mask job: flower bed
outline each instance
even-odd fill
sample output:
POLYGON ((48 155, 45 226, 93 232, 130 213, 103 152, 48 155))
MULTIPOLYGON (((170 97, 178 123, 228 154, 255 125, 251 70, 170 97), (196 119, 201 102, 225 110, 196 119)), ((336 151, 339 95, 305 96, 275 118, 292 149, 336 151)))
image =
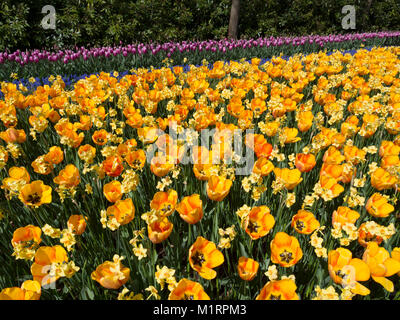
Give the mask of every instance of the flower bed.
POLYGON ((187 71, 181 66, 154 69, 137 68, 123 74, 103 72, 66 84, 62 77, 50 77, 48 85, 27 87, 9 82, 1 85, 0 116, 0 159, 2 187, 0 231, 2 262, 0 277, 0 299, 245 299, 399 299, 397 288, 400 265, 399 223, 397 215, 400 178, 400 109, 399 46, 356 50, 353 54, 336 51, 294 55, 290 58, 274 57, 269 60, 253 59, 192 66, 187 71))

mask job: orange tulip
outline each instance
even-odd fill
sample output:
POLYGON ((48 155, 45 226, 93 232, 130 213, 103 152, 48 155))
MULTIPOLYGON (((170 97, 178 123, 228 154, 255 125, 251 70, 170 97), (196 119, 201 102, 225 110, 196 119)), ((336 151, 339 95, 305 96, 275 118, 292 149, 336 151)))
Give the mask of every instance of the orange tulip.
POLYGON ((376 242, 369 242, 363 256, 363 260, 368 266, 370 270, 372 279, 376 282, 382 285, 387 291, 392 292, 394 291, 394 287, 393 282, 386 278, 400 272, 400 262, 395 259, 391 258, 389 252, 385 248, 381 247, 380 248, 376 242))
POLYGON ((3 179, 1 188, 6 189, 16 193, 19 192, 20 188, 26 184, 30 182, 30 176, 28 172, 25 168, 26 167, 11 167, 8 172, 9 176, 9 177, 3 179))
POLYGON ((295 164, 296 168, 300 170, 302 172, 308 172, 312 170, 316 164, 316 160, 314 155, 312 154, 306 154, 298 153, 296 156, 295 160, 295 164))
POLYGON ((157 220, 148 224, 148 235, 150 240, 155 244, 160 243, 168 238, 171 233, 173 228, 173 224, 165 217, 166 218, 161 218, 161 220, 157 220))
POLYGON ((18 143, 20 144, 26 141, 26 134, 24 130, 22 129, 18 130, 14 128, 8 128, 6 131, 0 132, 0 138, 4 140, 7 143, 18 143))
POLYGON ((301 111, 297 113, 297 124, 299 131, 304 132, 308 131, 311 127, 313 122, 313 117, 314 119, 313 113, 310 111, 301 111))
POLYGON ((351 290, 354 294, 367 295, 370 293, 370 290, 359 283, 358 281, 365 281, 369 280, 370 276, 370 271, 367 264, 360 259, 356 258, 352 258, 352 254, 350 250, 343 248, 339 248, 335 250, 331 250, 328 254, 328 267, 329 273, 331 277, 335 283, 340 284, 344 286, 350 286, 351 290))
POLYGON ((299 140, 300 142, 301 138, 297 136, 298 132, 299 131, 295 128, 291 128, 285 127, 282 132, 281 135, 285 137, 284 142, 285 144, 298 142, 299 140))
POLYGON ((126 124, 127 124, 133 128, 140 128, 143 124, 143 118, 141 114, 139 109, 136 109, 132 107, 132 108, 134 111, 135 112, 130 112, 129 115, 125 114, 125 110, 127 109, 124 109, 124 114, 126 117, 126 124))
POLYGON ((94 132, 92 136, 92 141, 97 145, 98 145, 102 146, 106 144, 108 140, 108 133, 105 129, 101 129, 94 132))
POLYGON ((382 157, 392 155, 399 155, 400 153, 400 145, 397 145, 391 141, 383 140, 379 149, 379 153, 380 157, 382 157))
POLYGON ((400 159, 398 155, 387 155, 389 156, 384 156, 381 161, 381 166, 384 170, 385 169, 395 166, 400 166, 400 159))
POLYGON ((29 184, 25 184, 20 190, 19 194, 19 198, 22 202, 28 206, 32 206, 37 207, 43 204, 47 203, 51 203, 52 199, 52 188, 44 184, 40 179, 29 184))
POLYGON ((377 168, 371 175, 371 184, 373 187, 379 191, 392 188, 397 184, 399 183, 399 179, 395 176, 391 175, 388 171, 382 168, 377 168))
POLYGON ((210 298, 204 290, 201 284, 184 278, 180 280, 175 288, 171 292, 169 295, 168 300, 210 300, 210 298))
POLYGON ((47 162, 54 164, 58 164, 62 162, 64 158, 64 154, 61 148, 57 146, 52 146, 49 151, 45 156, 44 160, 47 162))
POLYGON ((239 275, 242 280, 249 281, 253 280, 257 273, 259 268, 259 263, 251 258, 247 258, 243 256, 239 258, 238 267, 238 271, 239 275))
POLYGON ((340 206, 333 212, 332 217, 332 224, 333 226, 336 222, 343 226, 347 223, 354 224, 355 224, 356 220, 360 217, 360 214, 356 211, 344 206, 340 206))
POLYGON ((124 225, 132 221, 135 215, 135 208, 133 202, 131 198, 128 198, 124 200, 118 200, 115 204, 108 207, 106 211, 107 215, 110 219, 115 218, 120 225, 124 225))
POLYGON ((24 247, 27 247, 31 249, 34 249, 38 247, 41 241, 41 236, 42 232, 40 228, 36 226, 32 225, 26 225, 28 226, 18 228, 14 231, 12 240, 11 241, 12 246, 15 247, 20 244, 23 244, 24 247))
POLYGON ((365 159, 366 151, 360 149, 355 146, 350 146, 346 145, 344 148, 344 155, 346 159, 347 162, 351 162, 354 165, 358 164, 360 161, 364 161, 365 159))
POLYGON ((150 203, 150 208, 155 210, 159 212, 160 216, 165 217, 166 217, 172 214, 175 210, 178 199, 178 195, 176 191, 172 189, 170 189, 166 192, 158 192, 154 194, 153 198, 150 203))
POLYGON ((268 282, 261 290, 259 294, 256 298, 256 300, 298 300, 300 299, 296 291, 297 287, 294 281, 290 279, 281 279, 283 280, 272 281, 268 282))
POLYGON ((341 154, 341 153, 336 147, 332 146, 330 146, 324 154, 323 158, 323 162, 326 164, 339 164, 343 162, 346 158, 345 156, 341 154))
POLYGON ((363 117, 363 123, 361 129, 363 132, 364 130, 364 138, 368 138, 374 135, 378 127, 376 124, 378 123, 379 117, 375 114, 370 114, 366 113, 363 117))
POLYGON ((150 166, 150 169, 153 173, 154 174, 159 177, 163 177, 169 173, 174 167, 174 163, 173 158, 172 158, 168 155, 157 155, 152 158, 150 166))
POLYGON ((63 263, 68 262, 68 258, 66 250, 60 245, 57 245, 52 247, 48 246, 42 246, 35 252, 34 262, 31 267, 31 272, 33 276, 33 280, 37 281, 43 286, 48 285, 56 281, 59 277, 59 275, 53 275, 49 273, 52 263, 63 263))
POLYGON ((186 222, 190 224, 194 224, 198 222, 202 219, 203 215, 202 201, 199 194, 193 194, 193 195, 185 197, 182 200, 176 207, 177 212, 179 213, 181 218, 186 222))
POLYGON ((67 223, 68 228, 76 235, 82 235, 86 228, 86 217, 82 215, 71 215, 68 220, 67 223))
POLYGON ((275 224, 275 219, 270 213, 270 209, 266 206, 260 206, 252 208, 249 214, 246 218, 244 226, 246 233, 254 240, 258 239, 268 234, 275 224))
POLYGON ((96 281, 105 288, 110 289, 118 289, 127 282, 130 278, 130 269, 124 266, 121 262, 121 258, 115 255, 113 261, 106 261, 97 267, 96 270, 91 273, 91 279, 96 281))
POLYGON ((379 193, 374 193, 368 200, 366 204, 366 208, 367 210, 372 216, 381 218, 388 217, 390 213, 394 211, 394 206, 388 203, 388 200, 383 196, 379 193))
POLYGON ((121 199, 122 197, 122 187, 121 183, 117 180, 114 180, 108 183, 103 186, 103 193, 106 198, 109 202, 115 202, 121 199))
POLYGON ((214 243, 200 236, 199 236, 189 250, 189 261, 190 265, 194 270, 198 272, 201 277, 208 280, 214 279, 218 273, 212 269, 220 265, 224 262, 224 257, 222 253, 217 249, 214 243))
POLYGON ((125 157, 125 161, 127 162, 129 166, 136 170, 139 170, 143 168, 146 162, 146 154, 144 150, 140 149, 138 150, 132 151, 128 151, 128 152, 125 157))
POLYGON ((145 144, 147 144, 152 143, 156 141, 158 137, 158 130, 160 130, 156 127, 143 127, 137 129, 137 133, 140 140, 145 144))
MULTIPOLYGON (((391 257, 396 260, 400 262, 400 247, 397 247, 393 248, 393 249, 391 253, 391 257)), ((400 276, 400 272, 399 272, 396 274, 400 276)))
POLYGON ((109 155, 102 163, 102 168, 107 175, 112 177, 116 177, 120 175, 122 172, 124 168, 123 166, 123 162, 121 157, 117 155, 109 155))
POLYGON ((272 152, 273 146, 269 143, 268 143, 264 136, 261 134, 246 134, 245 138, 245 142, 246 146, 253 150, 256 154, 257 158, 264 157, 269 158, 272 152))
POLYGON ((270 161, 265 157, 261 157, 257 159, 257 160, 254 164, 252 172, 258 174, 261 176, 267 176, 274 168, 274 166, 272 162, 270 161))
POLYGON ((297 169, 293 169, 285 168, 281 169, 276 167, 273 171, 277 179, 281 180, 287 190, 292 190, 304 179, 302 178, 301 177, 301 171, 297 169))
POLYGON ((212 164, 210 159, 209 164, 194 164, 193 167, 193 171, 195 175, 196 178, 201 181, 205 181, 209 179, 210 177, 210 169, 212 168, 212 164))
POLYGON ((20 288, 16 287, 6 288, 0 291, 0 300, 39 300, 41 295, 41 286, 39 282, 32 280, 27 280, 23 282, 20 288))
POLYGON ((82 130, 86 131, 90 129, 92 127, 92 123, 91 118, 89 115, 81 115, 80 118, 79 125, 79 129, 82 130))
POLYGON ((315 217, 312 212, 304 210, 299 210, 296 215, 295 214, 292 218, 291 226, 298 232, 302 234, 310 234, 320 227, 320 223, 319 222, 315 217))
POLYGON ((212 175, 208 180, 207 187, 207 194, 210 199, 214 201, 222 201, 228 194, 232 185, 232 180, 219 176, 212 175))
POLYGON ((72 164, 68 164, 64 169, 60 171, 59 175, 53 179, 54 183, 58 184, 66 188, 72 188, 77 186, 80 182, 80 177, 78 168, 77 168, 72 164))
POLYGON ((46 159, 46 155, 42 155, 35 159, 31 164, 32 167, 35 172, 40 174, 47 175, 51 173, 54 167, 53 168, 53 164, 46 159))
POLYGON ((322 188, 326 191, 331 191, 331 196, 334 198, 338 196, 344 191, 344 187, 336 182, 336 179, 329 177, 325 176, 321 176, 323 177, 320 177, 320 184, 322 188))
POLYGON ((295 237, 290 236, 283 232, 278 232, 273 239, 270 244, 271 250, 271 261, 278 264, 283 267, 290 267, 294 265, 302 258, 303 254, 302 250, 298 241, 295 237))
POLYGON ((279 121, 269 121, 271 122, 267 122, 264 129, 265 129, 264 133, 269 137, 273 137, 276 135, 281 124, 279 121))

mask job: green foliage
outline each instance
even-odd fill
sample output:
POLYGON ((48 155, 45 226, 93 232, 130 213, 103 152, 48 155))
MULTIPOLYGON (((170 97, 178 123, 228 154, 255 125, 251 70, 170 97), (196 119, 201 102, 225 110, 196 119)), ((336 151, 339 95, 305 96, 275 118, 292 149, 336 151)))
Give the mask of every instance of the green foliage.
MULTIPOLYGON (((32 48, 65 48, 77 46, 102 46, 122 43, 147 42, 153 41, 162 42, 171 41, 217 39, 224 38, 227 34, 231 2, 230 0, 182 0, 176 1, 138 0, 134 1, 122 0, 77 0, 65 1, 57 0, 50 3, 56 8, 56 30, 45 30, 39 25, 44 16, 41 12, 41 8, 48 4, 48 0, 28 0, 18 4, 11 0, 2 0, 0 4, 0 50, 10 50, 32 48)), ((265 36, 342 33, 347 31, 342 29, 341 24, 342 15, 341 8, 345 5, 356 5, 356 30, 349 31, 363 32, 400 29, 400 4, 395 0, 336 0, 240 0, 239 36, 245 38, 265 36)))

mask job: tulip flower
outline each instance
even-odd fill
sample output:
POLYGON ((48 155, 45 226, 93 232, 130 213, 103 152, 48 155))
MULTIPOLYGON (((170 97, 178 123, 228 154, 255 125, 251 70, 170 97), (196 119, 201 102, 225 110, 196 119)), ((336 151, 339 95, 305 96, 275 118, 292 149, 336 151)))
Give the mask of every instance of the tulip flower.
POLYGON ((109 155, 102 163, 102 168, 107 175, 112 177, 116 177, 120 175, 124 169, 123 165, 123 161, 121 157, 117 155, 109 155))
POLYGON ((204 290, 201 284, 197 282, 192 281, 184 278, 179 281, 177 285, 170 293, 167 300, 210 300, 210 298, 204 290))
POLYGON ((251 258, 247 258, 243 256, 239 258, 238 265, 238 271, 239 275, 242 280, 249 281, 253 280, 257 273, 259 267, 259 263, 251 258))
POLYGON ((106 198, 109 202, 115 202, 121 199, 122 197, 122 187, 121 183, 117 180, 114 180, 108 183, 103 186, 103 193, 106 198))
POLYGON ((379 191, 393 188, 395 184, 399 184, 399 179, 395 176, 391 175, 388 171, 382 168, 378 168, 372 173, 371 178, 371 185, 376 189, 379 191))
POLYGON ((198 272, 201 277, 208 280, 214 279, 218 273, 214 270, 214 268, 220 265, 224 262, 224 257, 222 253, 217 249, 214 243, 200 236, 199 236, 189 250, 189 261, 190 265, 194 270, 198 272))
POLYGON ((370 292, 370 290, 359 283, 359 281, 365 281, 369 280, 370 276, 370 271, 367 264, 364 261, 357 258, 352 258, 352 254, 351 251, 345 248, 339 248, 335 250, 331 250, 328 254, 328 267, 329 273, 334 282, 343 286, 350 287, 351 291, 355 294, 364 295, 368 295, 370 292))
POLYGON ((47 203, 51 203, 52 199, 51 193, 52 191, 52 187, 45 185, 42 180, 37 180, 25 185, 20 189, 19 198, 22 202, 28 206, 38 207, 43 204, 47 203))
POLYGON ((336 222, 343 226, 347 223, 354 224, 360 216, 360 214, 356 211, 344 206, 339 206, 332 214, 332 224, 333 226, 336 222))
POLYGON ((258 239, 268 234, 275 224, 275 218, 271 215, 270 210, 267 206, 260 206, 252 208, 246 219, 244 223, 244 227, 246 232, 250 236, 252 240, 258 239))
POLYGON ((68 220, 67 223, 68 228, 76 235, 82 235, 86 228, 86 217, 82 215, 71 215, 68 220))
POLYGON ((298 300, 300 299, 296 291, 297 287, 294 281, 290 279, 281 279, 283 280, 272 281, 268 282, 261 290, 259 294, 256 298, 256 300, 298 300))
POLYGON ((278 232, 273 239, 270 244, 271 250, 271 261, 278 264, 283 267, 290 267, 294 265, 302 258, 303 254, 302 250, 298 241, 295 237, 289 235, 283 232, 278 232))
POLYGON ((219 176, 213 175, 208 179, 207 188, 207 194, 210 199, 214 201, 222 201, 229 193, 230 189, 232 185, 232 180, 219 176))
POLYGON ((60 171, 59 175, 53 179, 54 183, 58 184, 66 188, 72 188, 77 186, 80 182, 80 176, 78 168, 77 168, 72 164, 68 164, 64 169, 60 171))
POLYGON ((295 164, 296 168, 302 172, 308 172, 312 170, 316 164, 316 160, 314 155, 312 154, 306 154, 298 153, 296 156, 295 160, 295 164))
POLYGON ((394 287, 393 282, 386 278, 400 272, 400 263, 398 260, 391 258, 389 252, 385 248, 381 247, 375 242, 369 242, 363 256, 363 260, 368 266, 370 270, 372 279, 376 282, 382 285, 387 291, 392 292, 394 291, 394 287))
POLYGON ((94 132, 92 136, 92 141, 97 145, 98 145, 102 146, 106 144, 108 140, 108 133, 105 129, 101 129, 94 132))
POLYGON ((285 168, 281 169, 276 167, 273 171, 277 179, 278 179, 283 182, 284 185, 287 190, 292 190, 304 179, 302 178, 301 177, 301 171, 297 169, 293 169, 285 168))
POLYGON ((121 225, 123 225, 127 224, 132 221, 135 215, 135 208, 133 202, 131 198, 126 198, 128 199, 121 200, 117 200, 114 205, 109 206, 107 209, 106 213, 107 215, 110 219, 115 218, 117 222, 121 225))
POLYGON ((266 176, 271 172, 273 171, 274 167, 273 163, 270 161, 265 157, 261 157, 257 159, 257 160, 254 164, 252 172, 260 175, 261 176, 266 176))
POLYGON ((154 221, 148 224, 148 235, 150 240, 155 244, 160 243, 168 238, 171 233, 173 228, 173 224, 168 220, 169 219, 165 217, 158 220, 154 221))
POLYGON ((42 246, 35 252, 34 262, 31 266, 31 272, 33 276, 33 280, 37 281, 43 286, 48 285, 56 281, 60 276, 59 274, 50 272, 53 264, 62 264, 68 262, 68 258, 66 250, 60 245, 57 245, 52 247, 48 246, 42 246))
POLYGON ((181 218, 185 221, 190 224, 194 224, 198 222, 202 219, 203 215, 202 201, 199 194, 192 194, 194 195, 188 196, 183 198, 180 203, 178 203, 176 207, 176 211, 179 213, 181 218))
POLYGON ((174 159, 168 155, 163 155, 159 154, 159 155, 153 157, 151 161, 150 168, 150 169, 153 173, 155 175, 159 177, 163 177, 169 173, 174 167, 174 159))
POLYGON ((38 281, 30 280, 26 280, 20 287, 16 287, 6 288, 0 291, 0 300, 39 300, 41 295, 41 286, 38 281))
POLYGON ((125 258, 114 254, 113 261, 106 261, 97 267, 96 270, 91 273, 91 279, 96 281, 105 288, 114 290, 118 289, 127 282, 130 278, 130 269, 124 266, 120 261, 125 258))
POLYGON ((381 218, 388 217, 390 213, 394 211, 394 206, 389 203, 388 202, 387 198, 386 198, 379 193, 374 193, 368 200, 366 204, 366 208, 369 214, 370 214, 375 217, 379 217, 381 218))
POLYGON ((6 189, 13 192, 18 193, 21 187, 30 182, 30 176, 28 172, 25 167, 11 167, 8 171, 8 173, 9 177, 3 179, 1 188, 6 189))
POLYGON ((155 210, 158 211, 160 216, 165 217, 166 217, 172 214, 175 210, 178 199, 178 195, 176 191, 172 189, 167 190, 169 191, 163 192, 158 192, 154 194, 153 198, 150 203, 150 208, 155 210))
POLYGON ((302 234, 310 234, 320 227, 320 223, 319 222, 315 217, 312 212, 305 210, 300 209, 292 218, 291 226, 298 232, 302 234))

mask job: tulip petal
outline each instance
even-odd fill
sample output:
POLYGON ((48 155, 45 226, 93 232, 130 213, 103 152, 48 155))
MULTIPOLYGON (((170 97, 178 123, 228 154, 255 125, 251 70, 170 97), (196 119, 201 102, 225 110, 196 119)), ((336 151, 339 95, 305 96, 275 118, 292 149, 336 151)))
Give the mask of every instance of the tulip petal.
POLYGON ((392 292, 394 291, 394 287, 393 282, 389 280, 384 277, 378 277, 372 276, 373 280, 378 283, 382 285, 387 291, 392 292))
POLYGON ((400 270, 400 262, 392 258, 389 258, 385 260, 384 264, 387 270, 385 276, 388 277, 393 275, 399 272, 400 270))
POLYGON ((370 271, 368 266, 365 262, 360 259, 356 258, 355 258, 350 261, 350 265, 354 267, 356 272, 356 281, 365 281, 369 280, 370 276, 370 271))
POLYGON ((365 296, 369 294, 370 294, 370 290, 366 287, 357 282, 356 283, 355 287, 351 289, 351 291, 352 293, 361 295, 365 296))

